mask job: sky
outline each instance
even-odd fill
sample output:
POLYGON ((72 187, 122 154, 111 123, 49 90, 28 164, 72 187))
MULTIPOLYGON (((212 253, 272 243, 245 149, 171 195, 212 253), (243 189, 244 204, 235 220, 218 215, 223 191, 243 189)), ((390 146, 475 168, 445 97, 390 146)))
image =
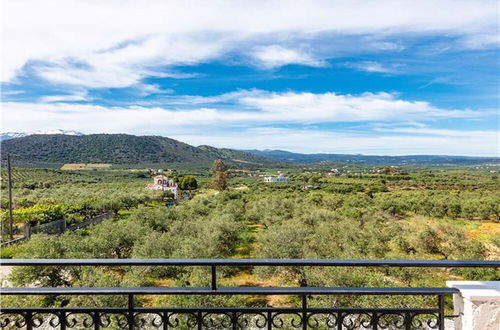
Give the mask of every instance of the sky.
POLYGON ((392 155, 438 154, 500 157, 500 58, 499 5, 497 0, 350 0, 229 1, 97 0, 1 0, 1 132, 24 132, 55 129, 74 130, 84 133, 122 133, 166 136, 194 145, 202 144, 240 149, 278 149, 307 153, 317 152, 392 155))

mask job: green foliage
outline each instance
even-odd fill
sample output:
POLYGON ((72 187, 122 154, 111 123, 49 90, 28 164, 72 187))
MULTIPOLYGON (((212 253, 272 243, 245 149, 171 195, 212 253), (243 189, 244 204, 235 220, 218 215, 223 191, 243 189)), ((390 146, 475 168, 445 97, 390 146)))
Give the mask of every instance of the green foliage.
POLYGON ((12 245, 8 245, 0 248, 0 259, 10 259, 13 257, 17 250, 16 246, 12 245))
MULTIPOLYGON (((3 161, 8 153, 17 155, 15 159, 16 163, 26 164, 53 163, 100 163, 123 164, 194 163, 196 162, 208 164, 216 159, 223 159, 229 161, 233 159, 242 160, 252 164, 278 164, 279 162, 271 158, 251 154, 246 152, 228 149, 219 149, 211 147, 195 147, 170 138, 158 136, 138 136, 123 134, 93 134, 81 136, 61 135, 33 135, 25 137, 1 141, 3 161)), ((25 188, 41 187, 30 182, 25 182, 25 188)))
MULTIPOLYGON (((41 224, 49 222, 63 219, 66 213, 72 212, 72 207, 67 205, 61 204, 38 204, 33 206, 24 208, 15 208, 13 211, 13 217, 15 222, 30 223, 33 225, 41 224)), ((7 210, 1 213, 2 218, 7 218, 7 210)))
MULTIPOLYGON (((113 209, 118 215, 100 224, 58 236, 36 235, 28 242, 2 250, 2 256, 18 258, 286 258, 383 259, 484 259, 493 255, 500 244, 498 237, 489 234, 471 235, 471 229, 479 229, 483 223, 498 225, 495 221, 500 197, 490 175, 467 172, 418 172, 379 174, 370 173, 329 176, 318 173, 293 173, 288 184, 263 184, 261 177, 235 173, 229 180, 227 168, 219 163, 214 169, 225 173, 226 189, 216 193, 205 188, 209 185, 209 172, 194 175, 178 171, 179 185, 185 179, 185 186, 192 190, 196 181, 199 186, 193 199, 180 202, 174 207, 165 208, 161 193, 143 189, 150 180, 126 171, 69 174, 37 170, 29 173, 44 174, 51 188, 25 189, 18 185, 15 203, 20 213, 39 214, 34 210, 44 210, 48 216, 58 211, 73 219, 113 209), (303 191, 302 184, 312 182, 320 189, 303 191)), ((441 272, 431 269, 400 269, 299 268, 287 267, 275 268, 255 267, 256 269, 222 268, 217 272, 222 285, 241 285, 237 277, 243 275, 258 283, 261 279, 267 284, 331 286, 442 286, 447 278, 476 279, 500 279, 499 271, 470 269, 441 272)), ((103 267, 98 269, 85 267, 24 267, 15 269, 11 276, 13 285, 27 286, 36 283, 46 286, 146 286, 152 285, 195 286, 209 285, 209 268, 201 267, 103 267)), ((267 302, 246 297, 175 297, 163 296, 137 302, 157 306, 261 306, 267 302)), ((344 304, 365 306, 377 304, 371 297, 312 297, 309 304, 319 306, 344 304)), ((75 297, 69 297, 69 306, 124 306, 125 301, 118 297, 75 297)), ((423 298, 383 299, 391 306, 404 306, 417 303, 427 307, 432 303, 423 298)), ((58 298, 30 301, 42 306, 58 306, 63 302, 58 298)), ((299 303, 292 298, 284 304, 299 303)))
POLYGON ((213 189, 220 191, 227 189, 228 172, 228 168, 227 167, 222 160, 219 159, 214 161, 212 168, 213 177, 212 184, 213 189))
POLYGON ((187 176, 182 177, 179 182, 179 188, 182 190, 194 190, 198 188, 198 184, 196 179, 195 177, 191 175, 187 175, 187 176))

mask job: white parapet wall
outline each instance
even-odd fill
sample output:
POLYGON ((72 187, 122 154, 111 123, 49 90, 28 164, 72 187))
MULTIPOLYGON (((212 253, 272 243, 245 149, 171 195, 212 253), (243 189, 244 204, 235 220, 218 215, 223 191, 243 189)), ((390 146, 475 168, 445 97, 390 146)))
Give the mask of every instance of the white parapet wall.
POLYGON ((455 318, 455 330, 500 330, 500 281, 447 281, 447 286, 458 289, 460 293, 454 295, 454 314, 459 316, 455 318))

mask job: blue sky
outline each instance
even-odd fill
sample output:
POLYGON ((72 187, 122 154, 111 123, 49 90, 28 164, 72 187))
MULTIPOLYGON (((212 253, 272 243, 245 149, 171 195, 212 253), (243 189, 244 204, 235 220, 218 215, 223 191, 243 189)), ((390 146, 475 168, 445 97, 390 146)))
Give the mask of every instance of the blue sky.
POLYGON ((167 136, 195 145, 205 144, 242 149, 280 149, 308 153, 319 152, 399 155, 408 154, 437 154, 499 156, 500 76, 499 37, 499 10, 497 1, 397 1, 393 0, 365 1, 148 1, 84 1, 3 1, 2 80, 2 131, 75 130, 85 133, 124 133, 167 136))

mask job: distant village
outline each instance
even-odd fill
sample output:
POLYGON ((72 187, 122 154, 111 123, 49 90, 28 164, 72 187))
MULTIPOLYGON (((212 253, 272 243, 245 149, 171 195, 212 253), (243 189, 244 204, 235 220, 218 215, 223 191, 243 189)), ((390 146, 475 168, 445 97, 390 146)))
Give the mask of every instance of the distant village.
MULTIPOLYGON (((167 203, 167 206, 171 206, 180 199, 188 199, 193 198, 191 194, 185 192, 181 193, 181 188, 175 177, 169 177, 174 170, 167 170, 168 176, 163 169, 148 169, 153 181, 146 185, 146 189, 165 192, 170 196, 165 196, 164 199, 167 203)), ((392 175, 404 175, 406 172, 397 166, 393 166, 366 168, 361 168, 357 169, 347 166, 343 166, 339 168, 324 169, 312 168, 304 168, 298 173, 305 174, 309 174, 329 176, 352 175, 356 175, 372 173, 392 175)), ((254 170, 244 169, 231 169, 232 174, 242 176, 257 177, 261 179, 264 184, 276 184, 289 182, 289 177, 284 171, 280 170, 276 171, 274 176, 268 172, 262 172, 258 169, 254 170)), ((305 184, 301 187, 302 191, 319 189, 317 185, 305 184)))

